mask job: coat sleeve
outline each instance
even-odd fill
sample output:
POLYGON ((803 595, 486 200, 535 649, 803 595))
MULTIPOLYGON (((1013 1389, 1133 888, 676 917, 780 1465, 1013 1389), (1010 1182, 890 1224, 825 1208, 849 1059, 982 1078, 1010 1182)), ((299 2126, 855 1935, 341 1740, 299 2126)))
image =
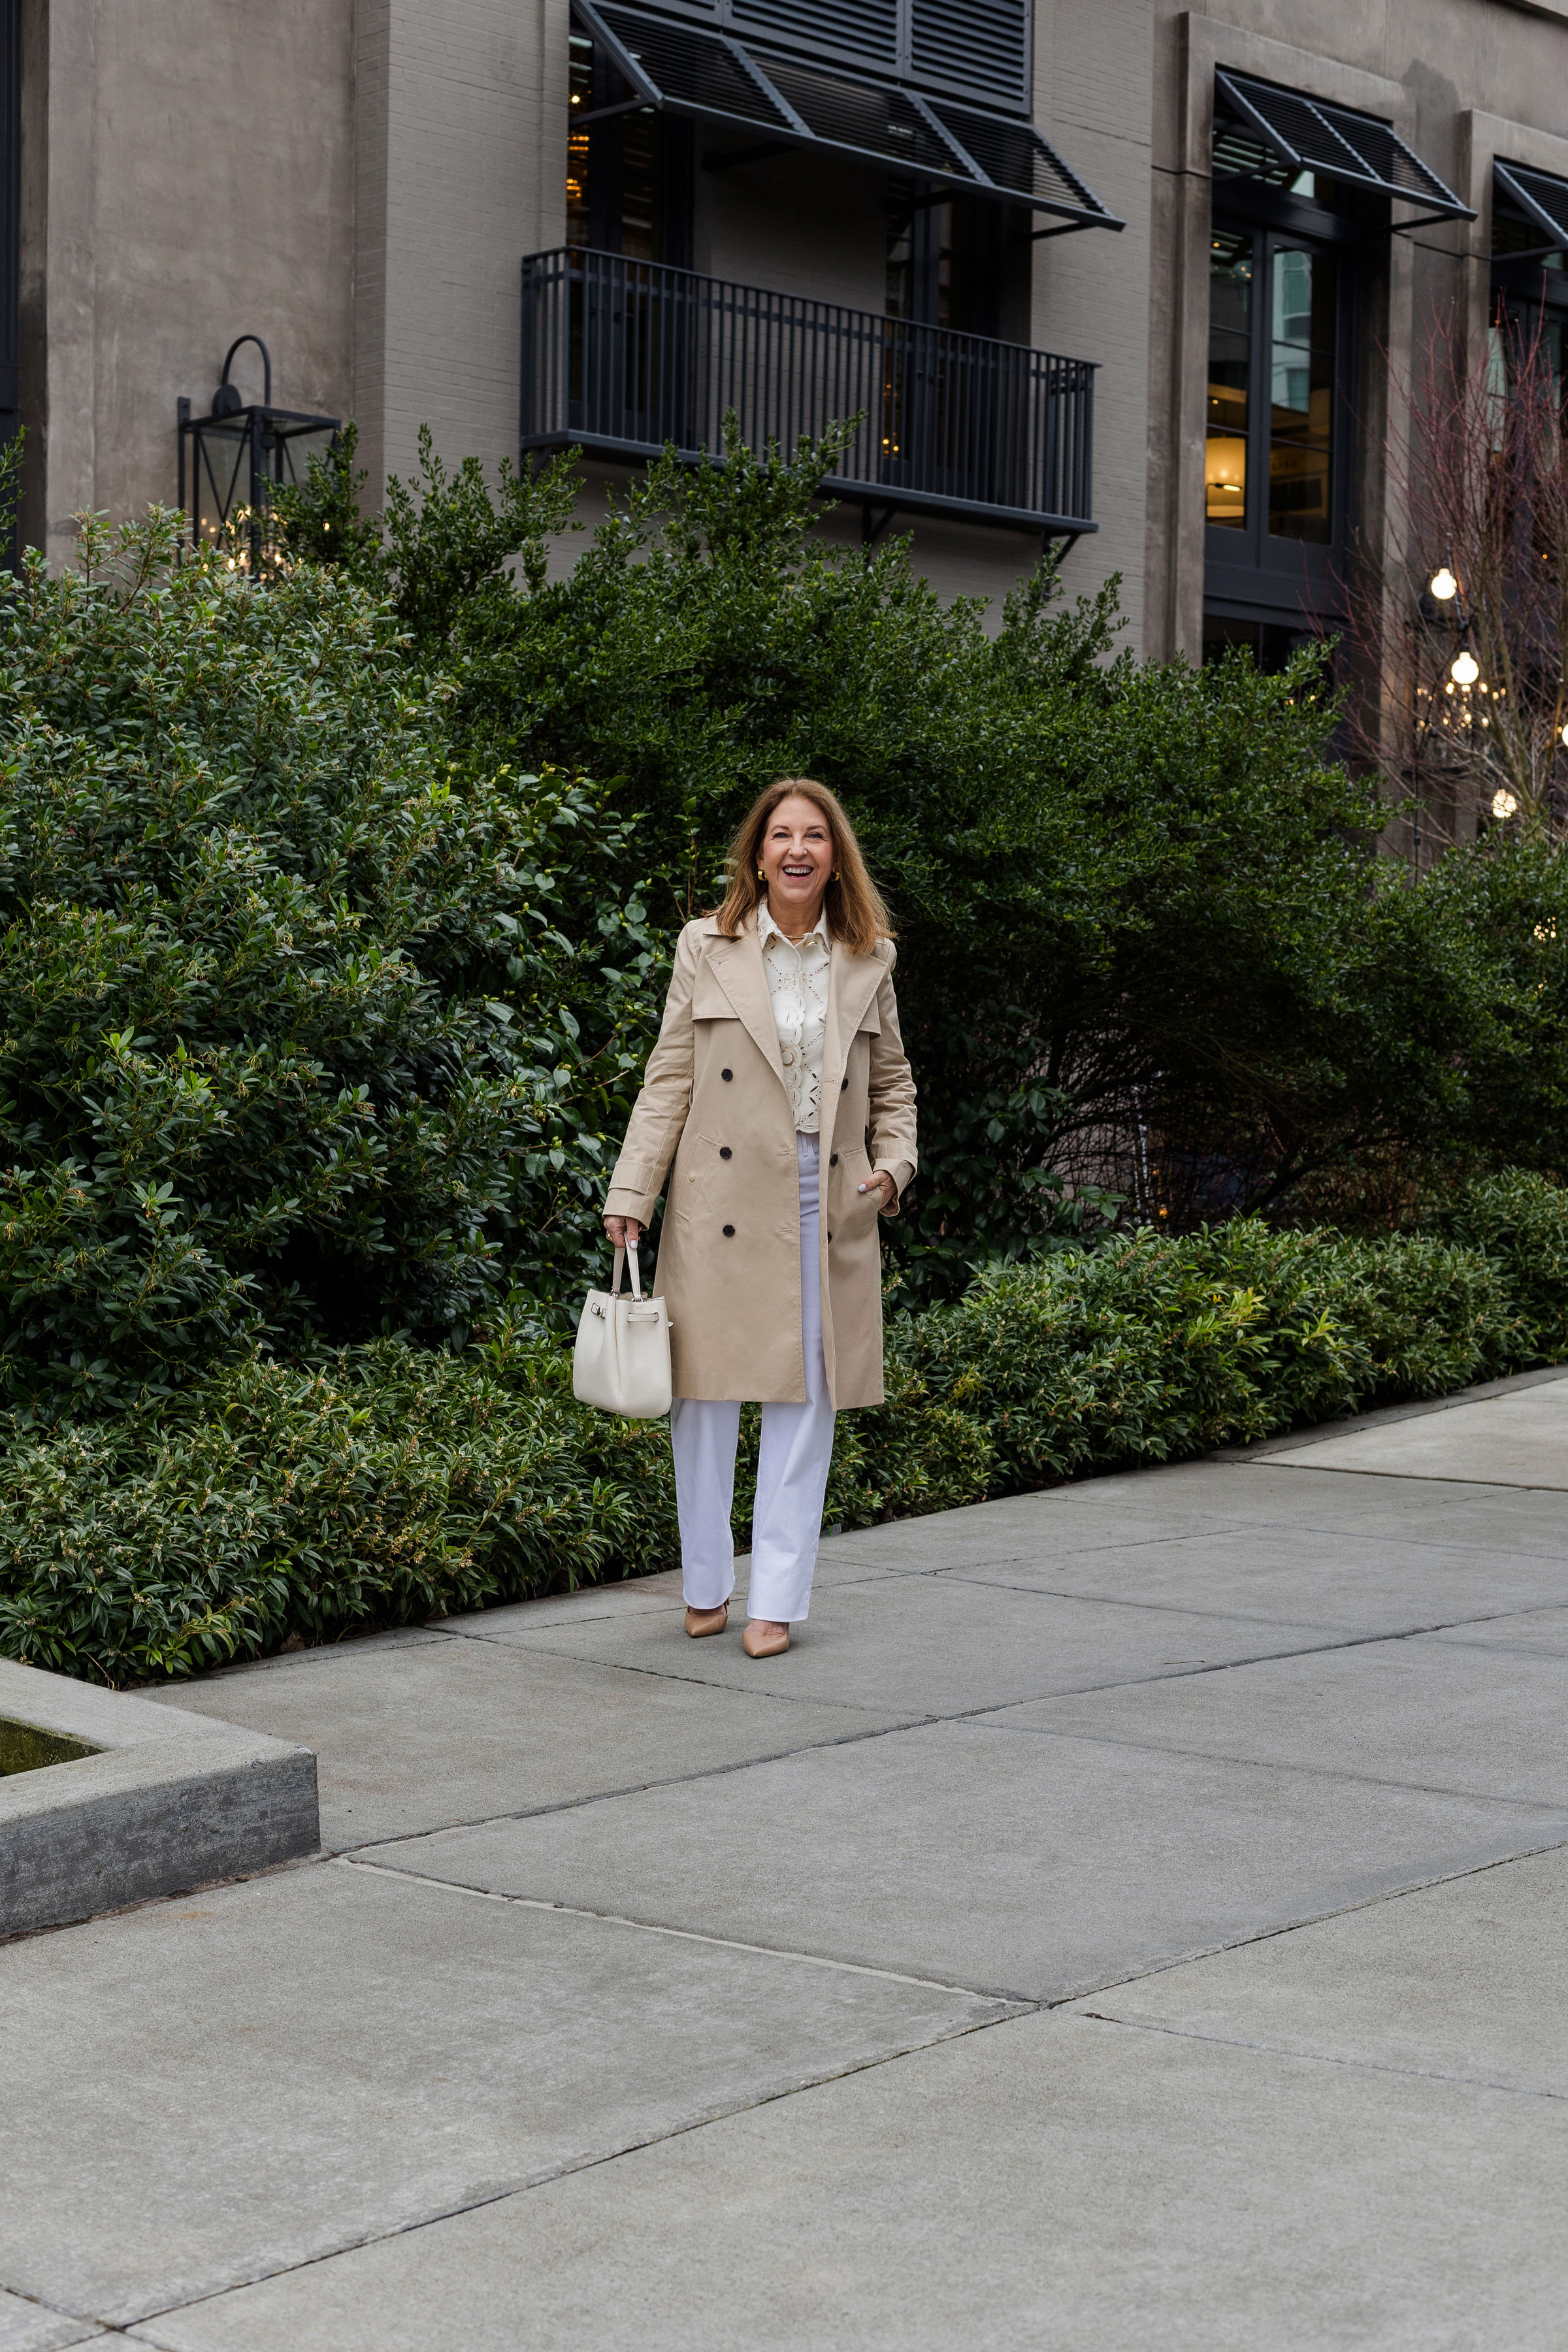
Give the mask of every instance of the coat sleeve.
POLYGON ((700 925, 689 924, 681 931, 658 1037, 649 1055, 642 1085, 609 1185, 604 1213, 629 1217, 647 1225, 689 1115, 692 1091, 694 1039, 691 1006, 699 957, 700 925))
POLYGON ((871 1036, 868 1088, 869 1158, 874 1171, 887 1171, 893 1179, 897 1196, 888 1214, 897 1215, 902 1193, 918 1167, 915 1084, 902 1044, 890 966, 880 982, 877 1001, 881 1030, 871 1036))

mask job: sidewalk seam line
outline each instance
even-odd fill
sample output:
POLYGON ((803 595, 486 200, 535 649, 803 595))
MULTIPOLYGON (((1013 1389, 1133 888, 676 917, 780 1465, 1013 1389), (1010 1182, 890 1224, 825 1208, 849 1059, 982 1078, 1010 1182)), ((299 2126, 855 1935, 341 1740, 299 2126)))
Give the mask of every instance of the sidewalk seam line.
POLYGON ((1316 2064, 1339 2066, 1348 2070, 1491 2091, 1508 2095, 1541 2098, 1560 2102, 1568 2096, 1567 2092, 1444 2072, 1431 2068, 1397 2065, 1389 2062, 1259 2042, 1152 2021, 1111 2016, 1090 2010, 1076 2010, 1072 2014, 1121 2030, 1153 2034, 1316 2064))
POLYGON ((1040 1996, 979 1989, 954 1981, 929 1978, 790 1947, 773 1947, 751 1940, 672 1926, 627 1915, 485 1886, 345 1854, 332 1857, 335 1864, 482 1900, 611 1924, 639 1931, 759 1956, 795 1960, 809 1965, 992 2002, 1001 2001, 1036 2011, 1045 2005, 1040 1996))

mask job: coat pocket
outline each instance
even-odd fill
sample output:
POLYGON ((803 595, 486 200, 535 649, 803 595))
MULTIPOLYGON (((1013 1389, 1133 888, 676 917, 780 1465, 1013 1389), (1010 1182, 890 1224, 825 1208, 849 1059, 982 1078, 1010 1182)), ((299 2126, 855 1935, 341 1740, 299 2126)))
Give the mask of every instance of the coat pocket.
POLYGON ((672 1183, 670 1203, 678 1217, 689 1222, 704 1208, 713 1187, 719 1167, 719 1146, 713 1139, 693 1128, 687 1128, 679 1149, 672 1183))
POLYGON ((877 1223, 879 1195, 873 1192, 862 1192, 858 1188, 869 1181, 871 1171, 869 1160, 863 1149, 854 1149, 841 1155, 840 1171, 843 1181, 839 1202, 834 1214, 848 1232, 858 1233, 877 1223))

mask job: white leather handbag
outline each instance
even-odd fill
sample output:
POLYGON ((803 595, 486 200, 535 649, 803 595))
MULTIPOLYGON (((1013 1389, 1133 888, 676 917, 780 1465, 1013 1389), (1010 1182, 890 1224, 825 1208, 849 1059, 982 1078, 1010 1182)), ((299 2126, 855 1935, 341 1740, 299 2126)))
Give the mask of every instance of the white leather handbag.
POLYGON ((669 1326, 665 1299, 642 1294, 637 1245, 630 1248, 631 1296, 621 1294, 622 1272, 628 1252, 616 1248, 611 1291, 590 1291, 579 1319, 574 1354, 574 1391, 579 1402, 626 1418, 654 1419, 669 1412, 672 1384, 669 1326))

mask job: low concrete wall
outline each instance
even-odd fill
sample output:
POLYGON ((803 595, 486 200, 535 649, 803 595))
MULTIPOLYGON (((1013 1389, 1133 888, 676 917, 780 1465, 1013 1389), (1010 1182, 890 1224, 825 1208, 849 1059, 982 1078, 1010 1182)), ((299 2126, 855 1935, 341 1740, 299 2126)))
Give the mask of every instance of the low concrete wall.
POLYGON ((0 1660, 0 1718, 33 1737, 15 1742, 18 1754, 47 1742, 77 1750, 74 1760, 11 1772, 0 1780, 0 1936, 67 1923, 99 1912, 274 1864, 314 1851, 319 1843, 316 1762, 310 1750, 178 1709, 89 1687, 67 1678, 0 1660))

